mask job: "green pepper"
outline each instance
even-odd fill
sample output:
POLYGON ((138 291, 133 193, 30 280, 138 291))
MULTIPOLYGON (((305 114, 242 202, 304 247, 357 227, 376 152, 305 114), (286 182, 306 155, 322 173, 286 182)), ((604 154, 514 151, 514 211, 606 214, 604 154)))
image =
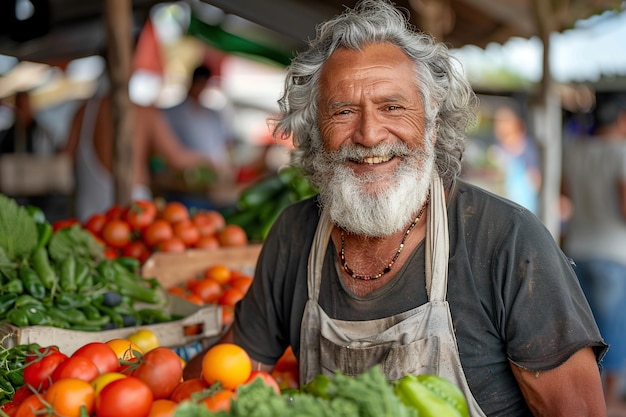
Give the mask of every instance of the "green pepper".
POLYGON ((36 225, 38 236, 38 242, 35 249, 45 248, 53 234, 53 227, 50 223, 46 222, 44 223, 37 223, 36 225))
POLYGON ((112 262, 108 260, 103 260, 97 265, 96 269, 98 273, 96 277, 99 282, 106 284, 114 283, 116 275, 112 262))
POLYGON ((5 294, 1 294, 0 297, 0 317, 2 316, 13 307, 18 297, 18 295, 14 293, 7 293, 5 294))
POLYGON ((59 321, 69 323, 70 325, 81 324, 86 323, 86 317, 84 313, 80 310, 76 308, 62 309, 54 306, 50 306, 47 310, 48 313, 51 318, 59 321))
POLYGON ((172 316, 168 313, 162 309, 150 309, 147 308, 138 310, 138 315, 140 320, 142 324, 146 324, 161 323, 168 322, 172 320, 172 316))
POLYGON ((19 308, 15 308, 9 311, 6 316, 7 320, 14 325, 18 327, 27 327, 29 324, 29 319, 27 313, 28 307, 23 307, 19 308))
POLYGON ((317 374, 312 380, 301 388, 301 391, 312 394, 318 397, 323 398, 329 398, 328 391, 327 393, 328 388, 331 383, 331 378, 324 374, 317 374))
POLYGON ((128 272, 133 273, 137 273, 137 272, 141 266, 141 262, 137 259, 132 257, 126 257, 122 256, 117 258, 113 261, 115 264, 123 266, 128 272))
POLYGON ((81 308, 91 303, 92 299, 91 297, 85 294, 74 293, 68 292, 61 292, 56 294, 55 298, 54 305, 62 309, 81 308))
POLYGON ((30 305, 32 306, 22 307, 25 310, 29 325, 43 325, 48 324, 48 316, 46 310, 44 306, 40 306, 30 305))
POLYGON ((3 292, 8 293, 18 294, 22 294, 24 291, 24 286, 22 280, 18 278, 19 279, 13 279, 8 281, 2 286, 3 292))
POLYGON ((20 264, 20 277, 22 281, 27 292, 34 297, 41 300, 45 297, 47 293, 46 288, 42 280, 35 270, 34 270, 24 263, 20 264))
POLYGON ((93 287, 93 279, 89 265, 85 262, 79 259, 76 260, 75 275, 75 280, 78 291, 82 291, 89 288, 93 287))
POLYGON ((1 375, 0 376, 0 392, 10 392, 10 393, 14 392, 14 389, 8 380, 6 379, 1 375))
POLYGON ((46 289, 51 289, 58 284, 58 278, 56 273, 50 264, 50 260, 48 256, 48 253, 45 247, 42 247, 35 249, 32 255, 32 262, 34 270, 36 271, 44 285, 46 289))
POLYGON ((461 390, 455 385, 446 379, 432 374, 425 375, 408 375, 395 382, 394 390, 396 395, 404 404, 417 410, 420 417, 469 417, 469 413, 466 400, 461 390))
POLYGON ((96 304, 96 306, 101 313, 103 317, 108 317, 113 326, 117 328, 121 328, 124 327, 124 320, 121 314, 115 311, 113 308, 105 306, 101 304, 96 304))
POLYGON ((158 290, 149 287, 144 284, 143 278, 139 275, 132 274, 125 270, 124 267, 118 264, 114 264, 115 276, 115 280, 120 294, 131 297, 133 300, 140 301, 151 304, 157 304, 164 300, 158 290))
POLYGON ((24 385, 24 382, 23 373, 21 369, 12 369, 5 373, 5 377, 14 388, 24 385))
POLYGON ((87 320, 93 320, 98 319, 102 316, 100 312, 96 306, 92 304, 88 304, 88 305, 81 307, 81 310, 84 314, 87 320))
POLYGON ((68 256, 62 260, 60 264, 59 285, 62 291, 71 292, 77 291, 76 272, 76 259, 72 256, 68 256))
POLYGON ((39 306, 44 305, 42 301, 28 294, 21 294, 23 295, 19 295, 14 304, 15 308, 26 307, 34 305, 35 306, 39 306))

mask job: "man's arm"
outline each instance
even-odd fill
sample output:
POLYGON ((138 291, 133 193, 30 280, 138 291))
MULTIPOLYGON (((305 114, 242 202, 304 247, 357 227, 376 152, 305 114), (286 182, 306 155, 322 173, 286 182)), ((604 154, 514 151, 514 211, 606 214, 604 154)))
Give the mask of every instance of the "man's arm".
POLYGON ((511 364, 512 369, 528 405, 536 417, 582 416, 589 417, 607 417, 607 412, 599 369, 591 346, 580 350, 574 354, 564 363, 555 369, 539 372, 530 371, 511 364))

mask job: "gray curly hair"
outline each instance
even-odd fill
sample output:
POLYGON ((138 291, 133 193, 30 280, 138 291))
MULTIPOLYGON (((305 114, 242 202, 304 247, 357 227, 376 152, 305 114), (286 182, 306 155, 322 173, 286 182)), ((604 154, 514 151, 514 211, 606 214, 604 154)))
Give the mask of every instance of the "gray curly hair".
POLYGON ((319 79, 323 63, 339 48, 360 49, 368 44, 388 42, 397 46, 415 62, 416 81, 425 110, 426 128, 434 126, 437 132, 436 149, 436 163, 438 172, 445 185, 449 186, 461 172, 466 130, 474 123, 477 99, 470 86, 444 44, 436 42, 432 37, 413 28, 405 15, 388 0, 362 0, 352 9, 348 9, 338 16, 317 26, 317 38, 309 43, 308 49, 298 54, 288 68, 283 95, 279 100, 281 115, 275 119, 273 135, 277 138, 292 137, 295 148, 292 163, 300 168, 305 175, 313 180, 316 174, 313 165, 313 154, 322 148, 317 125, 317 101, 319 93, 319 79))

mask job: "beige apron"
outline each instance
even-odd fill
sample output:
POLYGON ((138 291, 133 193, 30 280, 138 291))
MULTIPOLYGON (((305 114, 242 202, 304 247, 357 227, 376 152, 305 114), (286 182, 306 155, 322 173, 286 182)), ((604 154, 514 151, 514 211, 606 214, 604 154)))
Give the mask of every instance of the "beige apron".
POLYGON ((441 181, 437 175, 431 186, 431 199, 426 237, 426 286, 429 291, 429 302, 421 306, 394 316, 370 321, 347 321, 330 319, 317 303, 321 282, 321 272, 332 226, 329 216, 323 211, 313 242, 309 258, 308 287, 308 300, 305 306, 301 329, 300 366, 300 383, 304 384, 320 373, 331 375, 338 369, 348 375, 359 375, 378 363, 387 378, 393 381, 407 374, 436 374, 446 378, 460 387, 466 396, 471 417, 485 416, 472 395, 464 375, 459 356, 449 308, 446 298, 449 248, 445 198, 441 181))

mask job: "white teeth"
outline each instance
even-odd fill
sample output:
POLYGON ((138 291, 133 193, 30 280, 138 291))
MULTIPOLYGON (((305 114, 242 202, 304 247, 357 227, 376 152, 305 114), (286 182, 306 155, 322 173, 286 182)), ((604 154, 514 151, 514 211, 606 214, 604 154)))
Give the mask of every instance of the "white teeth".
POLYGON ((362 160, 362 163, 369 164, 376 164, 386 162, 390 160, 392 156, 388 155, 385 155, 387 156, 377 156, 367 157, 362 160))

